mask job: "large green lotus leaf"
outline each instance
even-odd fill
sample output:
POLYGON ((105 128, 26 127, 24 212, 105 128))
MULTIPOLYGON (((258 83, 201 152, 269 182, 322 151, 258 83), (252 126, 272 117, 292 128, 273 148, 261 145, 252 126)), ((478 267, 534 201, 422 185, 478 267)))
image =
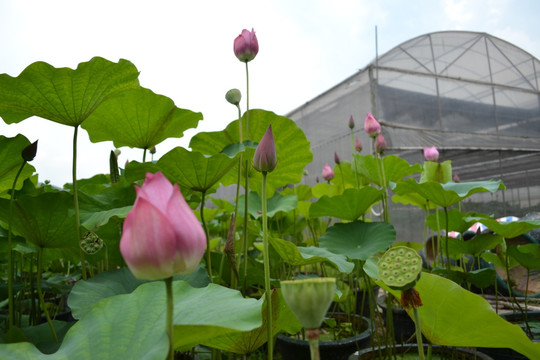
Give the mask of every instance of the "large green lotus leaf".
POLYGON ((206 156, 199 152, 195 151, 190 151, 181 147, 176 147, 161 157, 157 165, 168 178, 174 183, 178 183, 181 188, 186 187, 194 191, 205 192, 217 183, 238 161, 236 158, 228 156, 222 153, 218 153, 210 156, 206 156))
POLYGON ((396 231, 392 225, 384 222, 371 222, 355 221, 347 223, 338 223, 327 229, 326 233, 319 239, 319 246, 326 249, 332 253, 345 255, 347 258, 357 260, 366 260, 377 253, 386 251, 396 239, 396 231))
MULTIPOLYGON (((419 292, 423 305, 418 308, 421 323, 422 333, 434 344, 451 346, 511 348, 531 359, 540 359, 540 343, 534 343, 529 339, 518 325, 511 324, 498 315, 487 301, 478 295, 471 293, 452 281, 436 275, 427 273, 423 273, 415 288, 419 292)), ((379 280, 379 285, 392 293, 395 297, 400 298, 401 292, 389 289, 379 280)), ((409 310, 409 315, 412 315, 412 310, 409 310)))
MULTIPOLYGON (((312 161, 312 154, 306 136, 293 120, 277 115, 272 112, 258 109, 249 111, 249 130, 248 139, 257 142, 261 140, 271 124, 276 147, 278 164, 275 169, 267 175, 267 194, 273 194, 276 189, 282 186, 299 183, 302 179, 305 166, 312 161)), ((233 144, 240 143, 239 134, 239 120, 234 120, 224 130, 216 132, 202 132, 197 134, 191 139, 190 148, 205 154, 215 154, 221 152, 227 147, 233 144)), ((250 189, 260 192, 263 175, 251 168, 249 174, 250 180, 250 189)), ((237 168, 236 166, 221 181, 224 185, 237 184, 237 168)), ((253 151, 246 151, 244 157, 245 161, 251 162, 253 151)), ((246 129, 246 113, 242 118, 243 129, 246 129)))
POLYGON ((140 88, 131 89, 115 94, 104 101, 88 118, 81 126, 87 130, 91 141, 96 142, 112 140, 116 147, 128 146, 133 148, 150 149, 166 139, 172 137, 182 137, 185 130, 196 127, 198 123, 202 118, 202 114, 178 108, 170 98, 153 93, 150 89, 140 88))
POLYGON ((509 255, 515 258, 521 265, 530 270, 540 270, 540 244, 527 244, 515 246, 509 246, 508 251, 509 255))
POLYGON ((375 203, 379 201, 382 195, 382 191, 370 186, 366 186, 360 189, 346 189, 343 194, 331 197, 325 195, 316 202, 311 205, 309 214, 311 218, 330 216, 346 220, 354 221, 366 213, 367 210, 375 203))
MULTIPOLYGON (((30 145, 30 141, 23 135, 19 134, 11 139, 0 135, 0 195, 11 189, 16 176, 24 161, 21 154, 26 147, 30 145)), ((35 169, 32 165, 26 164, 20 174, 15 185, 15 189, 19 189, 23 186, 24 180, 30 177, 34 173, 35 169)))
POLYGON ((498 222, 496 219, 483 217, 469 217, 464 220, 469 221, 480 222, 494 232, 508 239, 513 238, 526 233, 532 230, 540 227, 540 220, 519 220, 511 222, 498 222))
MULTIPOLYGON (((150 281, 137 279, 128 268, 122 268, 117 270, 112 270, 101 273, 93 277, 86 281, 79 281, 73 286, 68 299, 68 304, 72 312, 74 318, 79 319, 90 310, 92 306, 101 300, 110 297, 123 294, 128 294, 132 292, 141 285, 150 281)), ((195 287, 204 287, 210 283, 206 270, 200 266, 195 271, 189 274, 175 276, 174 280, 183 280, 195 287)))
MULTIPOLYGON (((352 170, 352 166, 350 162, 341 160, 338 165, 334 166, 333 170, 335 175, 331 182, 334 186, 340 189, 339 191, 343 192, 344 188, 355 188, 357 187, 355 175, 352 170)), ((359 185, 363 180, 358 176, 359 185)))
MULTIPOLYGON (((264 296, 260 301, 265 300, 261 309, 262 325, 259 327, 249 331, 230 332, 224 335, 215 337, 210 337, 202 341, 200 344, 226 351, 241 354, 250 354, 267 342, 267 303, 264 296)), ((292 312, 284 300, 279 290, 275 289, 272 293, 272 319, 273 317, 272 327, 274 335, 281 331, 285 331, 291 333, 295 333, 301 330, 302 326, 292 312)))
POLYGON ((457 183, 451 182, 443 184, 429 181, 422 183, 418 183, 415 179, 410 178, 396 184, 393 190, 395 193, 402 196, 411 193, 416 193, 430 202, 442 207, 449 207, 461 201, 475 193, 484 192, 495 192, 500 189, 504 191, 505 187, 501 181, 493 181, 493 180, 474 182, 465 182, 457 183))
POLYGON ((139 72, 131 62, 124 60, 115 63, 99 57, 94 57, 90 61, 81 63, 75 70, 68 68, 56 68, 44 62, 36 62, 30 65, 17 77, 12 77, 6 74, 0 74, 0 115, 6 123, 16 123, 32 116, 38 116, 62 124, 72 126, 78 126, 107 98, 116 92, 139 86, 138 79, 139 72))
MULTIPOLYGON (((449 237, 448 239, 449 243, 449 252, 451 256, 457 257, 466 254, 476 257, 488 250, 494 249, 498 244, 502 244, 503 240, 502 236, 495 234, 478 234, 473 238, 467 241, 462 240, 449 237)), ((445 237, 442 237, 441 247, 445 248, 445 237)))
MULTIPOLYGON (((14 209, 12 223, 13 234, 22 236, 28 241, 38 246, 48 248, 55 248, 66 247, 77 241, 75 221, 73 217, 73 199, 71 195, 63 190, 59 192, 49 192, 43 193, 37 196, 20 196, 14 203, 14 209)), ((9 214, 9 199, 0 199, 0 222, 3 222, 7 228, 9 214)))
MULTIPOLYGON (((270 199, 267 199, 267 216, 271 218, 272 217, 279 212, 288 212, 296 209, 298 202, 297 195, 290 195, 284 196, 276 192, 270 199)), ((250 215, 257 219, 262 216, 262 201, 260 196, 255 192, 250 192, 248 198, 248 211, 250 215)), ((244 217, 244 211, 243 207, 240 207, 239 212, 240 216, 244 217)), ((244 196, 240 196, 240 203, 243 204, 244 196)))
POLYGON ((124 171, 126 180, 133 183, 133 182, 145 179, 146 173, 154 173, 160 170, 156 163, 148 162, 140 163, 136 161, 131 161, 127 163, 124 171))
POLYGON ((347 261, 346 256, 344 255, 331 252, 326 249, 317 247, 302 247, 294 245, 292 242, 276 238, 270 238, 270 244, 286 263, 295 266, 299 266, 316 263, 325 262, 335 267, 342 273, 350 273, 354 268, 354 264, 347 261))
MULTIPOLYGON (((394 155, 390 155, 383 158, 384 170, 384 178, 386 181, 383 186, 388 186, 392 182, 396 182, 403 179, 405 177, 421 171, 422 169, 419 164, 410 165, 406 160, 394 155)), ((353 169, 365 178, 366 178, 369 183, 381 186, 383 183, 379 174, 377 163, 377 159, 372 155, 364 155, 355 154, 354 156, 353 169)))

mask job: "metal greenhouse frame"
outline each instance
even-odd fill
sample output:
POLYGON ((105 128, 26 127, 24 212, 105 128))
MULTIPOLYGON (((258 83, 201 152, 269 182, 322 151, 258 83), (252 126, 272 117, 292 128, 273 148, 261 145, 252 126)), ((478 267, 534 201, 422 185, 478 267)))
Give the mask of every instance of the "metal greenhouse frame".
MULTIPOLYGON (((451 160, 454 172, 464 181, 502 179, 508 190, 490 194, 476 194, 463 205, 466 210, 481 211, 499 217, 510 215, 521 217, 540 208, 540 63, 538 59, 512 44, 485 33, 458 31, 446 31, 426 34, 404 42, 376 59, 366 67, 337 85, 288 114, 303 130, 311 143, 314 159, 307 169, 310 175, 306 177, 306 182, 314 184, 325 163, 333 164, 333 156, 336 151, 343 160, 352 160, 352 149, 348 119, 352 115, 356 122, 355 135, 364 145, 363 154, 369 153, 371 142, 363 130, 363 118, 371 111, 383 126, 383 133, 388 145, 387 154, 396 154, 412 162, 423 162, 422 147, 435 145, 440 153, 440 160, 451 160)), ((413 211, 395 205, 391 214, 407 229, 416 215, 413 211)), ((419 232, 414 227, 401 231, 408 236, 419 232)))

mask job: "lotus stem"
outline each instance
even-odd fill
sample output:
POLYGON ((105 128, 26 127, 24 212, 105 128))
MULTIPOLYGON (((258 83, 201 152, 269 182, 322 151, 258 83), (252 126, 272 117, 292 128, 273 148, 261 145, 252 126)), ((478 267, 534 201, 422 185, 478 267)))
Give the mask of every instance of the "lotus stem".
POLYGON ((310 351, 311 360, 320 360, 319 343, 319 334, 320 330, 318 329, 307 329, 306 332, 308 339, 310 351))
POLYGON ((267 306, 267 325, 268 341, 267 345, 268 351, 268 359, 273 360, 273 341, 272 310, 271 291, 270 280, 269 245, 267 225, 267 209, 266 186, 266 182, 267 172, 262 171, 262 216, 263 238, 263 244, 264 248, 263 252, 264 260, 265 289, 266 302, 267 306))
POLYGON ((205 201, 206 191, 202 191, 202 195, 200 211, 200 215, 202 224, 207 242, 206 251, 207 270, 211 283, 213 283, 212 267, 211 260, 210 242, 208 229, 207 226, 204 216, 204 207, 205 201))
POLYGON ((44 298, 41 285, 42 265, 42 260, 43 248, 39 246, 38 250, 37 271, 37 290, 40 302, 40 305, 44 313, 51 332, 53 337, 56 342, 58 342, 58 338, 50 317, 44 298))
POLYGON ((77 144, 78 130, 79 126, 78 125, 74 127, 73 146, 73 153, 72 176, 73 187, 74 205, 75 214, 76 230, 77 242, 79 245, 79 250, 81 262, 81 266, 82 276, 83 280, 87 280, 86 267, 84 252, 80 245, 81 240, 80 229, 80 215, 78 198, 77 179, 77 144))
POLYGON ((413 310, 415 326, 417 345, 418 343, 418 349, 419 357, 421 360, 425 360, 422 336, 420 324, 420 316, 419 318, 418 308, 415 306, 413 306, 413 310))
POLYGON ((167 308, 166 315, 166 329, 169 342, 169 349, 167 359, 172 360, 174 359, 174 336, 173 317, 174 305, 173 301, 172 282, 174 278, 170 277, 165 279, 166 290, 166 294, 167 298, 166 303, 167 308))
POLYGON ((11 190, 10 203, 9 207, 8 230, 8 287, 9 315, 8 322, 10 331, 14 325, 14 296, 13 292, 14 270, 13 258, 12 243, 12 231, 13 209, 14 200, 15 194, 14 194, 17 181, 27 161, 23 161, 15 177, 11 190))

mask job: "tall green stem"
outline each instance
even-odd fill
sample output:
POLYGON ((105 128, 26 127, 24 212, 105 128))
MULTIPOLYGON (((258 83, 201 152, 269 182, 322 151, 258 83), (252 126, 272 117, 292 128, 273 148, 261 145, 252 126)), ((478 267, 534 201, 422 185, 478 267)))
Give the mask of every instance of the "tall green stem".
POLYGON ((173 301, 172 282, 174 278, 170 277, 165 279, 166 291, 166 297, 167 295, 166 304, 167 308, 166 313, 166 328, 167 334, 169 341, 169 349, 167 359, 172 360, 174 359, 174 341, 173 330, 174 332, 173 323, 173 319, 174 305, 173 301))
POLYGON ((245 62, 246 66, 246 135, 249 140, 249 112, 250 108, 249 103, 249 76, 248 63, 247 61, 245 62))
POLYGON ((354 166, 355 183, 357 188, 359 189, 360 187, 358 176, 356 169, 356 163, 355 154, 356 150, 355 145, 354 133, 353 129, 350 129, 351 138, 352 150, 352 159, 354 166))
POLYGON ((8 223, 8 285, 9 317, 8 321, 10 331, 13 327, 14 323, 14 296, 13 291, 14 269, 13 259, 12 244, 12 229, 13 207, 15 194, 14 194, 17 181, 26 163, 24 160, 15 177, 11 190, 8 223))
POLYGON ((273 356, 273 335, 271 293, 270 279, 269 246, 267 223, 267 208, 266 185, 266 180, 267 172, 262 172, 262 216, 263 238, 263 244, 264 248, 263 252, 264 258, 265 291, 267 310, 267 323, 268 341, 267 345, 268 351, 268 359, 272 360, 273 356))
POLYGON ((248 220, 249 216, 248 211, 248 205, 249 183, 249 166, 248 168, 249 163, 247 158, 244 163, 245 173, 245 182, 244 189, 245 187, 244 208, 243 236, 243 252, 244 250, 243 258, 244 263, 243 274, 243 281, 244 293, 247 288, 247 280, 246 282, 247 277, 248 259, 248 220))
POLYGON ((311 360, 320 360, 319 343, 319 334, 320 330, 318 329, 307 329, 306 332, 308 339, 310 350, 310 352, 311 360))
POLYGON ((201 220, 207 242, 206 248, 207 268, 208 274, 211 282, 213 283, 212 268, 211 261, 210 242, 208 229, 206 223, 204 216, 204 208, 206 191, 203 191, 202 194, 200 213, 201 220))
POLYGON ((448 211, 447 207, 444 207, 445 216, 445 220, 446 224, 445 225, 445 229, 446 233, 445 234, 445 238, 446 242, 445 243, 446 263, 446 267, 449 272, 450 270, 450 265, 449 246, 448 242, 449 236, 448 237, 449 227, 449 220, 448 211))
POLYGON ((420 324, 420 319, 417 307, 413 307, 414 320, 415 324, 416 338, 418 346, 418 351, 420 359, 423 360, 425 359, 424 353, 422 336, 420 324))
POLYGON ((145 163, 146 161, 146 156, 147 150, 145 147, 143 150, 143 155, 142 162, 145 163))
POLYGON ((55 341, 58 342, 58 338, 51 320, 44 298, 41 285, 42 267, 42 260, 43 248, 39 246, 38 250, 37 271, 37 289, 40 302, 40 306, 44 313, 51 332, 55 341))
POLYGON ((79 245, 79 250, 81 262, 81 268, 83 280, 87 280, 86 267, 84 252, 80 246, 81 239, 80 230, 80 217, 78 197, 77 180, 77 142, 78 130, 79 126, 78 125, 74 127, 73 146, 73 153, 72 176, 73 187, 74 205, 75 214, 76 230, 77 242, 79 245))

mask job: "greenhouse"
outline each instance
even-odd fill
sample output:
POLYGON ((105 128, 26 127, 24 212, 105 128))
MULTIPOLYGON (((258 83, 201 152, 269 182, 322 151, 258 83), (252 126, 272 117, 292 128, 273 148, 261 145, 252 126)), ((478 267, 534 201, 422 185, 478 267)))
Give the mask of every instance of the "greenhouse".
MULTIPOLYGON (((306 182, 315 184, 325 163, 333 164, 334 151, 344 160, 351 160, 351 138, 347 122, 351 115, 357 123, 353 133, 363 144, 363 153, 370 153, 371 141, 363 130, 363 120, 368 112, 373 113, 383 126, 382 131, 388 146, 386 154, 394 154, 413 162, 423 162, 423 147, 434 146, 440 151, 440 161, 451 160, 454 172, 463 181, 498 179, 503 181, 507 189, 494 194, 471 196, 467 209, 492 213, 497 217, 511 215, 519 217, 540 209, 540 62, 536 57, 505 41, 485 33, 458 31, 445 31, 422 35, 398 45, 337 85, 288 114, 302 128, 311 144, 314 160, 307 168, 309 175, 306 182), (481 209, 473 203, 482 203, 481 209)), ((396 209, 392 212, 404 223, 415 214, 405 207, 403 212, 396 209)))

